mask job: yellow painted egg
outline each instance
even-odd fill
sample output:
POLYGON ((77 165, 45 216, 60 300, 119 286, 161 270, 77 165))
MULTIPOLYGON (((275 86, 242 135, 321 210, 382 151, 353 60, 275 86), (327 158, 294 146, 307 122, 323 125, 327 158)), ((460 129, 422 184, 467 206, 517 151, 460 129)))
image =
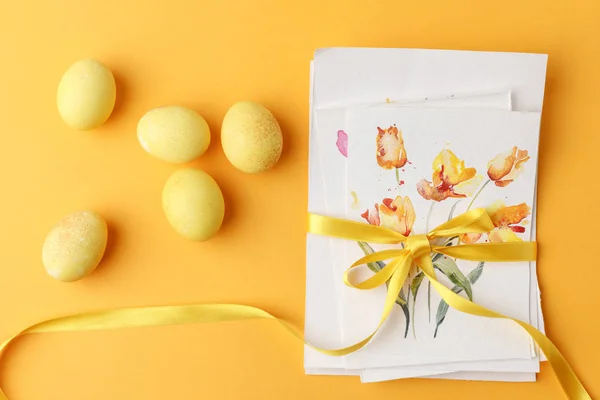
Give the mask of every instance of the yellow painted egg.
POLYGON ((162 198, 163 210, 168 221, 177 233, 191 240, 202 241, 209 239, 217 233, 221 226, 224 217, 225 207, 222 193, 216 181, 208 174, 198 169, 186 168, 174 172, 168 179, 163 189, 162 198))
POLYGON ((71 127, 80 130, 90 130, 102 125, 109 117, 113 110, 116 98, 116 85, 112 72, 102 63, 93 59, 85 59, 76 62, 67 69, 59 83, 57 93, 57 104, 60 115, 64 122, 71 127))
POLYGON ((59 221, 51 230, 46 237, 42 251, 42 261, 47 273, 52 277, 60 281, 69 282, 78 280, 89 274, 98 266, 105 252, 108 234, 106 222, 100 215, 92 211, 80 211, 68 215, 59 221))
POLYGON ((257 103, 251 102, 240 102, 233 105, 226 114, 223 121, 221 132, 222 147, 227 158, 235 168, 247 173, 256 173, 267 170, 275 165, 281 156, 283 142, 281 130, 279 124, 269 110, 257 103))
POLYGON ((179 106, 166 106, 153 109, 147 112, 140 120, 137 127, 137 133, 138 139, 143 149, 151 155, 164 161, 177 164, 190 162, 203 154, 210 145, 210 129, 203 117, 193 110, 179 106))

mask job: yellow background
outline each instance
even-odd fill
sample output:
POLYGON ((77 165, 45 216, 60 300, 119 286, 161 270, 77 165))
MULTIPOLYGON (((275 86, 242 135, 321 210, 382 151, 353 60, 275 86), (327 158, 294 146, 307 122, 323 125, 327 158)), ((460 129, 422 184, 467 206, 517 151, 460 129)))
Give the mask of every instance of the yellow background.
MULTIPOLYGON (((310 0, 186 1, 68 0, 59 1, 1 0, 0 5, 0 169, 0 336, 4 338, 35 321, 61 314, 104 307, 209 301, 241 302, 260 306, 301 325, 304 313, 309 63, 316 48, 334 46, 412 47, 549 53, 547 88, 542 126, 539 186, 540 277, 547 328, 551 338, 565 354, 593 396, 600 396, 600 290, 596 289, 600 274, 594 225, 600 224, 598 183, 600 136, 600 4, 599 0, 497 1, 310 0), (144 154, 136 139, 136 122, 150 107, 177 103, 197 110, 208 120, 214 139, 207 153, 192 165, 205 169, 219 182, 226 197, 227 217, 220 234, 206 243, 193 243, 176 236, 162 215, 160 195, 165 179, 177 168, 144 154), (92 276, 74 284, 59 283, 46 276, 39 257, 46 232, 63 215, 87 207, 103 213, 110 225, 110 246, 103 264, 92 276), (267 173, 251 176, 237 171, 226 161, 219 144, 219 124, 231 103, 248 98, 271 108, 284 130, 285 150, 277 167, 267 173), (55 106, 55 89, 62 73, 74 60, 92 56, 104 61, 114 72, 118 83, 118 105, 107 124, 91 133, 77 132, 62 124, 55 106), (575 253, 577 244, 591 247, 575 253)), ((2 360, 0 382, 11 400, 58 399, 382 399, 427 399, 445 395, 452 399, 562 399, 561 389, 548 366, 543 366, 537 383, 517 384, 409 380, 363 385, 355 377, 310 377, 303 374, 303 347, 275 324, 266 321, 90 333, 33 335, 19 340, 2 360)))

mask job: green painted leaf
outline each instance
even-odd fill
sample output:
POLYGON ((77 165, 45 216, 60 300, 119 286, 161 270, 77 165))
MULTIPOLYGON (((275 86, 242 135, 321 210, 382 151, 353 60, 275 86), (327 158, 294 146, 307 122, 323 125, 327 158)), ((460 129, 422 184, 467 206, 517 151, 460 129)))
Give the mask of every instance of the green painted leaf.
MULTIPOLYGON (((436 315, 436 327, 434 333, 434 338, 436 338, 438 333, 439 328, 444 321, 449 307, 447 303, 443 300, 441 300, 438 306, 437 312, 436 315)), ((459 293, 463 289, 459 289, 456 285, 453 289, 454 293, 459 293), (458 291, 455 291, 454 290, 456 287, 458 291)))
POLYGON ((413 297, 415 300, 420 286, 424 278, 424 276, 423 272, 419 272, 413 279, 410 285, 410 287, 413 297))
MULTIPOLYGON (((436 315, 436 326, 434 334, 434 338, 437 336, 438 330, 440 326, 444 321, 449 308, 448 304, 443 300, 441 300, 438 306, 438 309, 436 315)), ((484 262, 480 262, 475 269, 474 269, 466 276, 472 286, 476 283, 482 274, 484 265, 484 262)), ((463 289, 458 286, 454 286, 451 290, 455 293, 460 293, 463 289)))
POLYGON ((416 340, 415 324, 414 320, 416 313, 415 314, 416 299, 420 286, 424 278, 424 273, 421 271, 413 278, 410 284, 410 290, 413 296, 412 313, 411 315, 412 319, 412 328, 413 336, 416 340))
MULTIPOLYGON (((410 322, 410 313, 409 308, 407 304, 407 299, 402 288, 396 300, 396 304, 400 306, 404 314, 405 318, 405 328, 404 337, 406 338, 408 333, 410 322)), ((386 265, 383 261, 378 261, 373 263, 367 263, 368 268, 373 272, 377 272, 384 268, 386 265)), ((374 253, 374 249, 366 242, 357 242, 362 251, 367 255, 374 253)), ((386 287, 389 285, 386 281, 386 287)))
POLYGON ((404 314, 405 318, 405 327, 404 338, 406 338, 407 337, 410 323, 410 312, 407 304, 406 303, 404 304, 399 304, 404 314))
POLYGON ((482 274, 484 265, 485 263, 480 261, 476 268, 471 271, 467 276, 471 284, 472 284, 476 283, 482 274))
POLYGON ((441 257, 434 262, 434 267, 444 274, 450 281, 464 290, 468 297, 471 302, 473 297, 471 285, 469 281, 460 270, 456 264, 454 260, 448 257, 441 257))
MULTIPOLYGON (((371 263, 367 263, 368 268, 373 272, 375 273, 379 271, 384 268, 386 264, 382 261, 376 261, 378 262, 371 263)), ((364 242, 357 242, 357 243, 366 256, 374 253, 374 250, 368 243, 364 242)))
POLYGON ((431 283, 428 279, 428 292, 427 294, 428 298, 427 302, 428 312, 428 321, 430 324, 431 320, 431 283))

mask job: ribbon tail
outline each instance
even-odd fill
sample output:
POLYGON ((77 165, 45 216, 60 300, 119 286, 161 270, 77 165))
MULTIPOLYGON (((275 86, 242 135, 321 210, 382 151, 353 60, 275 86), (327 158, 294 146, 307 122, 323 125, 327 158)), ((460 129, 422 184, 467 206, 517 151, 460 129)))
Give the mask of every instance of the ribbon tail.
MULTIPOLYGON (((278 321, 282 326, 296 337, 302 340, 302 335, 288 323, 259 308, 238 304, 194 304, 188 305, 125 308, 77 314, 60 317, 38 323, 27 328, 0 344, 0 353, 4 352, 18 336, 35 333, 89 331, 142 327, 219 322, 255 319, 272 319, 278 321)), ((6 395, 0 388, 0 400, 8 400, 6 395)))
POLYGON ((552 342, 540 331, 528 323, 502 315, 472 302, 456 294, 438 281, 434 275, 429 274, 429 272, 422 268, 425 274, 435 289, 449 306, 455 309, 468 314, 485 317, 505 319, 509 319, 515 322, 527 331, 547 357, 552 368, 568 398, 572 400, 591 400, 590 396, 564 357, 552 342))
MULTIPOLYGON (((408 255, 391 260, 390 264, 395 263, 382 315, 375 331, 366 338, 356 344, 340 349, 331 350, 320 348, 305 341, 302 334, 289 323, 259 308, 240 304, 201 304, 166 306, 125 308, 77 314, 60 317, 38 323, 27 328, 0 344, 0 353, 6 350, 16 338, 23 335, 36 333, 90 331, 185 324, 221 322, 255 319, 270 319, 278 322, 295 337, 317 351, 330 356, 343 356, 354 352, 365 346, 379 330, 393 309, 398 294, 407 277, 412 260, 408 255)), ((0 400, 9 400, 6 395, 0 388, 0 400)))
MULTIPOLYGON (((350 280, 350 272, 355 268, 367 262, 371 261, 365 257, 365 258, 359 260, 352 265, 345 271, 343 279, 344 282, 347 286, 362 290, 367 290, 376 288, 386 283, 396 272, 400 264, 399 259, 404 258, 408 255, 408 250, 393 250, 392 253, 396 255, 395 260, 391 261, 381 270, 362 282, 358 283, 352 283, 350 280)), ((382 259, 376 255, 380 253, 374 253, 366 257, 372 257, 376 260, 382 259)))

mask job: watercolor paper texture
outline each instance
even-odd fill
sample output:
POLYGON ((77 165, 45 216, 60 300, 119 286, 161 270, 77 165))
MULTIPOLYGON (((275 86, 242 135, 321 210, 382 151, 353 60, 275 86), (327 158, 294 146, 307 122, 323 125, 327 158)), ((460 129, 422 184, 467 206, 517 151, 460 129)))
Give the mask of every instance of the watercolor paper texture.
MULTIPOLYGON (((324 201, 332 202, 331 191, 326 192, 332 182, 340 181, 338 173, 346 174, 336 163, 335 169, 329 169, 327 162, 332 156, 321 157, 320 142, 333 140, 334 150, 338 152, 335 144, 337 131, 317 131, 315 115, 318 109, 345 106, 353 104, 380 103, 387 97, 398 103, 438 97, 449 99, 457 98, 459 94, 492 93, 513 89, 513 109, 541 111, 547 56, 530 54, 400 49, 326 49, 317 51, 314 62, 315 80, 311 79, 311 115, 309 185, 309 210, 327 215, 332 215, 324 201), (373 57, 386 60, 386 64, 372 62, 373 57)), ((331 266, 332 254, 329 248, 330 239, 308 235, 307 258, 307 280, 306 331, 307 338, 319 344, 335 346, 341 344, 335 288, 339 281, 325 278, 329 275, 334 276, 331 266)), ((317 374, 357 374, 362 370, 350 370, 343 358, 327 357, 306 347, 305 358, 306 373, 317 374)), ((362 369, 371 372, 369 379, 373 380, 396 379, 402 376, 394 375, 406 367, 362 369), (382 372, 381 379, 377 379, 378 372, 382 372)), ((498 361, 482 361, 469 363, 472 367, 479 366, 489 368, 498 363, 497 370, 510 370, 509 363, 519 363, 524 360, 506 360, 503 364, 498 361)), ((537 281, 532 270, 532 298, 538 301, 537 281)), ((450 369, 465 368, 465 363, 436 364, 450 369)), ((338 202, 345 205, 348 192, 337 194, 338 202)), ((537 320, 537 305, 532 305, 532 313, 537 320)), ((543 330, 543 320, 540 326, 543 330)))
POLYGON ((328 48, 316 51, 314 65, 315 80, 314 101, 314 109, 330 107, 344 107, 349 105, 376 104, 387 98, 397 101, 410 102, 425 100, 425 97, 440 98, 493 93, 512 90, 514 95, 513 110, 541 112, 543 100, 546 69, 547 55, 539 54, 437 50, 410 49, 360 48, 328 48))
MULTIPOLYGON (((327 178, 327 171, 331 173, 337 170, 345 161, 345 157, 337 148, 333 138, 337 128, 344 126, 344 109, 329 109, 325 110, 317 110, 317 131, 328 131, 333 134, 320 136, 328 137, 330 141, 320 141, 321 155, 325 148, 329 153, 323 158, 323 176, 327 178)), ((512 371, 535 372, 539 371, 539 361, 537 357, 530 360, 513 360, 511 365, 507 360, 472 363, 447 363, 443 365, 437 365, 435 373, 439 373, 439 368, 444 367, 446 371, 512 371)), ((444 106, 453 108, 455 107, 472 106, 476 104, 478 108, 486 107, 505 110, 509 108, 508 93, 500 93, 494 95, 447 99, 440 101, 430 101, 401 106, 418 106, 439 107, 444 106)), ((336 198, 334 188, 345 193, 345 181, 336 182, 328 181, 332 183, 324 188, 331 206, 332 200, 336 198)), ((377 366, 394 366, 396 362, 393 356, 383 357, 378 354, 378 360, 369 362, 377 366)), ((340 269, 335 281, 338 291, 345 290, 353 290, 343 286, 341 282, 341 270, 347 266, 343 261, 340 265, 340 269)), ((537 301, 532 306, 532 322, 537 326, 537 301)), ((404 377, 405 372, 396 367, 394 372, 398 374, 396 379, 404 377)), ((362 366, 352 361, 346 364, 346 367, 358 368, 362 366)), ((346 241, 332 239, 342 249, 346 241)), ((342 193, 336 197, 342 201, 347 196, 342 193)), ((426 375, 427 371, 421 368, 418 372, 422 375, 426 375)), ((333 252, 339 254, 343 250, 334 248, 333 252)), ((537 290, 537 280, 533 285, 532 290, 537 290)), ((318 372, 311 368, 312 373, 332 373, 330 372, 318 372)), ((414 371, 410 373, 407 377, 415 376, 414 371)), ((532 271, 534 279, 536 271, 532 271)), ((339 212, 336 216, 343 216, 339 212)))
MULTIPOLYGON (((344 135, 343 130, 337 129, 345 126, 345 109, 325 109, 315 112, 315 128, 312 134, 310 166, 311 183, 323 179, 322 196, 315 196, 316 189, 309 192, 309 204, 315 212, 345 218, 346 180, 345 157, 338 147, 339 143, 340 132, 344 135), (331 140, 332 135, 319 135, 318 132, 337 132, 337 142, 331 140), (313 149, 318 149, 317 158, 313 149), (344 179, 330 179, 342 176, 344 179), (318 145, 314 147, 315 141, 318 145)), ((508 109, 510 104, 510 91, 489 95, 460 98, 432 99, 424 102, 401 104, 396 103, 389 106, 407 106, 450 107, 455 108, 468 107, 508 109)), ((335 259, 332 254, 343 254, 345 242, 344 240, 313 237, 309 236, 310 248, 307 252, 307 257, 315 263, 326 257, 333 258, 332 262, 339 264, 340 268, 344 267, 345 259, 335 259), (332 248, 330 252, 323 247, 326 240, 331 242, 332 248)), ((342 275, 331 268, 331 274, 329 278, 320 280, 319 284, 323 287, 327 279, 335 285, 335 294, 342 290, 349 290, 342 284, 342 275)), ((328 277, 326 269, 320 273, 323 278, 328 277)), ((331 319, 327 321, 321 320, 321 324, 331 323, 331 319)), ((328 357, 327 360, 333 362, 334 358, 328 357)), ((343 358, 335 358, 339 363, 343 358)), ((333 336, 340 336, 340 331, 333 336)), ((307 295, 307 302, 311 299, 307 295)), ((322 355, 315 356, 322 359, 322 355)), ((319 186, 314 185, 310 188, 319 186)))
MULTIPOLYGON (((465 243, 531 240, 530 221, 535 189, 540 114, 489 110, 455 110, 416 108, 361 107, 348 109, 346 125, 349 137, 347 187, 356 192, 359 206, 349 206, 346 218, 392 228, 403 234, 422 233, 473 207, 487 207, 497 228, 488 234, 458 238, 447 244, 457 244, 460 238, 465 243)), ((403 295, 407 305, 397 307, 389 321, 370 346, 355 356, 364 358, 365 354, 374 353, 402 355, 401 365, 478 360, 531 359, 530 337, 519 327, 509 321, 479 318, 451 310, 444 311, 443 303, 433 290, 429 298, 425 282, 415 269, 411 277, 412 285, 405 287, 403 295)), ((434 264, 442 281, 481 304, 505 314, 529 322, 529 263, 476 263, 440 257, 434 264)), ((342 308, 344 341, 352 342, 366 336, 377 323, 385 294, 385 288, 369 292, 343 291, 342 308)), ((347 243, 347 263, 365 255, 365 244, 347 243)))
MULTIPOLYGON (((400 371, 406 367, 390 368, 384 371, 380 368, 371 370, 367 369, 362 370, 338 368, 306 368, 306 374, 331 375, 356 375, 360 372, 373 372, 363 379, 366 382, 377 381, 379 375, 384 379, 396 374, 394 379, 405 377, 427 376, 429 373, 438 375, 444 372, 488 370, 492 371, 505 369, 514 370, 510 364, 497 362, 497 366, 491 364, 495 362, 488 362, 486 366, 481 363, 466 363, 458 364, 443 365, 430 372, 425 368, 409 371, 400 371)), ((508 110, 510 106, 510 92, 461 98, 433 99, 423 102, 403 104, 393 103, 393 106, 417 106, 463 108, 487 108, 508 110)), ((345 160, 338 157, 323 157, 323 153, 335 154, 336 151, 340 152, 340 156, 346 156, 338 149, 340 133, 344 130, 337 129, 338 140, 335 144, 330 140, 320 140, 319 145, 319 157, 311 157, 310 169, 313 182, 339 170, 339 165, 345 160), (320 175, 318 169, 321 165, 321 161, 326 164, 322 167, 320 175)), ((316 115, 317 125, 315 132, 330 132, 345 125, 345 109, 326 109, 317 111, 316 115)), ((321 197, 321 203, 332 203, 345 204, 346 182, 328 179, 323 188, 325 195, 321 197)), ((336 292, 346 289, 342 283, 341 276, 336 275, 333 282, 336 287, 336 292)), ((333 248, 333 254, 343 252, 344 241, 330 240, 339 248, 333 248)), ((312 247, 306 256, 310 257, 323 257, 324 250, 316 251, 312 247)), ((316 205, 318 202, 311 191, 309 202, 316 205)), ((330 139, 332 135, 315 135, 320 139, 330 139)), ((540 366, 536 363, 531 361, 529 371, 540 366)), ((341 362, 340 358, 325 358, 330 362, 341 362)), ((320 205, 330 211, 335 204, 325 205, 320 205)), ((337 216, 344 217, 344 212, 339 212, 337 216)), ((522 362, 521 359, 512 363, 522 362)), ((345 165, 343 173, 345 177, 345 165)), ((310 151, 314 151, 312 146, 310 151)))
MULTIPOLYGON (((539 371, 538 359, 534 360, 509 360, 472 363, 448 363, 436 366, 434 370, 430 373, 440 374, 442 372, 461 371, 512 371, 535 372, 539 371)), ((378 368, 370 373, 365 381, 376 381, 377 372, 386 373, 382 379, 384 379, 391 374, 395 374, 395 379, 406 377, 411 377, 429 374, 425 369, 421 368, 416 371, 402 371, 400 367, 384 369, 378 368)), ((342 370, 344 374, 351 374, 355 371, 343 370, 306 369, 308 374, 340 374, 342 370)), ((505 93, 486 98, 491 101, 489 105, 491 107, 496 106, 497 108, 504 109, 508 108, 508 102, 503 105, 496 103, 492 100, 497 99, 507 98, 505 93)), ((473 100, 465 98, 458 103, 456 98, 449 106, 458 106, 463 103, 471 103, 473 100)), ((328 110, 327 115, 333 115, 335 110, 328 110)), ((331 127, 340 126, 341 122, 339 120, 331 127)), ((341 158, 331 157, 339 164, 341 158)), ((428 104, 428 106, 433 106, 434 102, 428 104)), ((469 376, 462 374, 461 377, 469 376)), ((330 144, 335 147, 332 141, 330 144)), ((337 282, 341 283, 341 278, 337 282)), ((484 100, 483 96, 480 100, 484 100)))

